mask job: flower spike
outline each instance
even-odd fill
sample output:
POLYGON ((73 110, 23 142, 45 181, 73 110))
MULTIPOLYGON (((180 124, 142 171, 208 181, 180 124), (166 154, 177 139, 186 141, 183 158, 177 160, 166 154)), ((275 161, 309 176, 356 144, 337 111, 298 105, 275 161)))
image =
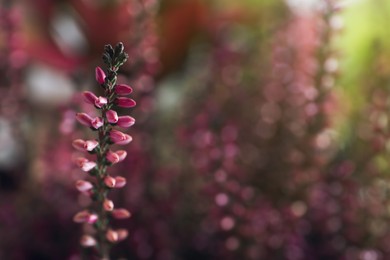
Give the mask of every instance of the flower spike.
POLYGON ((94 106, 100 114, 96 117, 92 117, 86 113, 76 113, 76 119, 82 124, 97 132, 97 140, 89 140, 77 139, 72 142, 73 147, 77 150, 83 152, 87 152, 95 156, 95 160, 85 157, 79 157, 74 161, 81 170, 89 173, 88 178, 91 180, 78 180, 75 184, 77 190, 84 194, 88 195, 92 198, 93 202, 89 208, 78 212, 73 218, 74 222, 90 224, 96 230, 90 234, 85 234, 81 237, 80 244, 85 247, 94 247, 98 252, 98 259, 109 259, 109 251, 110 247, 108 243, 115 243, 125 239, 128 235, 127 230, 121 229, 113 230, 110 223, 110 217, 120 219, 124 219, 131 216, 130 212, 123 208, 115 209, 113 200, 108 199, 108 192, 115 188, 120 188, 124 187, 126 183, 126 178, 119 176, 113 177, 107 174, 107 168, 113 165, 122 162, 126 157, 128 153, 124 150, 111 150, 111 144, 126 145, 132 141, 132 136, 117 130, 114 127, 128 128, 135 123, 135 119, 127 115, 119 115, 114 109, 118 107, 130 108, 135 106, 136 102, 132 99, 127 97, 122 97, 132 93, 132 88, 125 84, 116 84, 117 78, 117 72, 120 66, 127 60, 128 56, 124 51, 124 47, 122 43, 118 43, 114 49, 111 45, 104 46, 103 60, 107 67, 107 72, 100 67, 96 67, 95 72, 95 79, 104 89, 104 95, 98 96, 88 90, 82 93, 85 102, 94 106))

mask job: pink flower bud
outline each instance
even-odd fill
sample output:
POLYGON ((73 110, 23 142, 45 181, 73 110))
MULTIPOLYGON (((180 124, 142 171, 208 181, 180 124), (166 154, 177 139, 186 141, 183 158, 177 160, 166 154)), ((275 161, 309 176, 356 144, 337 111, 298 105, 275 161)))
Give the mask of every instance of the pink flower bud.
POLYGON ((99 67, 96 67, 95 72, 95 76, 96 80, 99 84, 103 84, 105 81, 106 75, 104 71, 99 67))
POLYGON ((85 192, 91 190, 93 188, 93 184, 87 181, 82 180, 78 180, 75 185, 77 189, 81 192, 85 192))
POLYGON ((95 94, 89 91, 84 91, 83 94, 84 100, 85 102, 90 104, 95 105, 95 103, 98 98, 95 94))
POLYGON ((112 216, 117 219, 125 219, 130 217, 131 215, 131 214, 128 210, 121 208, 120 209, 116 209, 112 211, 112 216))
POLYGON ((80 157, 76 159, 76 163, 78 167, 82 169, 83 171, 88 172, 94 168, 96 167, 96 163, 85 158, 81 157, 80 157))
POLYGON ((93 120, 92 118, 91 125, 94 129, 97 129, 101 127, 102 125, 103 127, 103 122, 102 118, 98 117, 95 117, 93 120))
POLYGON ((118 233, 115 231, 111 229, 108 229, 107 234, 106 232, 106 237, 108 241, 113 243, 118 241, 118 233))
POLYGON ((113 177, 109 176, 107 176, 106 178, 105 176, 104 182, 107 187, 111 188, 115 187, 116 181, 113 177))
POLYGON ((72 142, 73 147, 78 150, 81 151, 85 152, 86 151, 92 151, 97 147, 99 143, 95 140, 89 140, 85 141, 81 139, 77 139, 72 142))
POLYGON ((118 235, 118 241, 122 241, 122 240, 126 239, 126 238, 128 235, 128 231, 125 229, 120 229, 116 230, 116 231, 118 235))
POLYGON ((110 199, 105 199, 105 201, 103 203, 103 208, 107 211, 112 211, 114 209, 114 205, 113 201, 109 200, 110 199))
POLYGON ((96 222, 98 218, 98 216, 97 215, 92 213, 92 214, 86 210, 79 212, 73 217, 73 221, 77 223, 87 223, 92 224, 96 222))
POLYGON ((126 128, 131 126, 135 123, 135 119, 129 116, 119 116, 117 121, 117 125, 120 127, 126 128))
POLYGON ((83 235, 80 240, 80 244, 84 247, 91 247, 96 245, 96 241, 92 236, 88 235, 83 235))
POLYGON ((114 124, 118 122, 118 115, 116 111, 112 110, 108 110, 106 113, 106 117, 109 123, 114 124))
POLYGON ((93 119, 87 114, 85 113, 77 113, 76 115, 76 119, 82 124, 86 126, 91 127, 91 123, 93 119))
POLYGON ((132 99, 124 97, 119 97, 115 99, 115 104, 120 107, 129 108, 134 107, 136 104, 136 102, 132 99))
POLYGON ((127 95, 131 94, 133 90, 130 86, 123 84, 119 84, 115 86, 115 90, 114 88, 116 94, 120 95, 124 96, 122 95, 127 95))
POLYGON ((118 176, 116 177, 115 178, 115 186, 113 187, 117 188, 121 188, 125 186, 126 184, 126 179, 124 177, 118 176))
POLYGON ((118 163, 119 161, 119 157, 116 153, 111 151, 112 150, 109 150, 106 155, 106 159, 113 164, 118 163))
POLYGON ((126 157, 127 156, 127 152, 124 150, 119 150, 115 152, 118 156, 118 160, 119 158, 118 162, 119 162, 123 161, 126 157))
POLYGON ((110 138, 112 142, 116 144, 123 145, 130 143, 132 141, 132 137, 117 130, 111 130, 110 133, 110 138))
POLYGON ((98 97, 95 101, 94 105, 98 108, 102 108, 103 106, 103 105, 107 104, 108 100, 107 102, 107 98, 103 97, 99 96, 101 97, 98 97))

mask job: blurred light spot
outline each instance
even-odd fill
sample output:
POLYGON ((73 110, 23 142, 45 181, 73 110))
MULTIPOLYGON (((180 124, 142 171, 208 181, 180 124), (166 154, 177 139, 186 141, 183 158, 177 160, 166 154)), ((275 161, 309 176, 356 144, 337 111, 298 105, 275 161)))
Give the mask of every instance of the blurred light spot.
POLYGON ((220 193, 215 196, 215 203, 219 206, 223 206, 227 205, 229 201, 229 197, 224 193, 220 193))
POLYGON ((51 68, 47 66, 41 65, 35 65, 30 67, 26 77, 27 84, 29 96, 28 97, 34 102, 41 105, 49 104, 52 105, 57 105, 66 104, 70 100, 73 95, 74 91, 74 86, 72 82, 65 74, 51 68))
POLYGON ((361 252, 360 256, 360 260, 376 260, 380 259, 378 257, 378 253, 376 251, 372 250, 366 250, 362 252, 361 252))
POLYGON ((327 72, 332 72, 330 73, 337 71, 337 70, 339 66, 338 66, 339 64, 337 59, 333 57, 331 57, 326 60, 324 65, 327 72))
POLYGON ((235 222, 233 218, 229 216, 227 216, 223 218, 220 223, 221 228, 226 231, 230 230, 235 226, 235 222))
POLYGON ((226 240, 225 245, 228 250, 233 251, 238 249, 240 245, 240 244, 239 240, 235 237, 231 236, 233 237, 230 237, 226 240))
POLYGON ((12 132, 12 127, 10 123, 6 120, 0 117, 0 147, 2 147, 2 149, 0 149, 0 163, 1 167, 11 167, 19 163, 21 157, 19 153, 20 153, 20 149, 19 145, 16 141, 17 139, 13 137, 12 132))
POLYGON ((305 88, 303 91, 304 96, 309 100, 314 100, 318 95, 318 90, 313 87, 309 87, 311 88, 305 88))
POLYGON ((291 210, 293 214, 297 217, 301 217, 305 214, 307 210, 307 206, 304 202, 300 201, 295 201, 291 206, 291 210))
POLYGON ((70 56, 77 54, 82 54, 86 53, 88 44, 86 39, 79 25, 73 16, 67 13, 59 12, 54 17, 51 24, 51 33, 54 40, 60 49, 66 54, 70 56))
POLYGON ((329 133, 326 131, 323 132, 317 135, 315 142, 317 147, 320 149, 325 149, 330 146, 331 142, 331 139, 329 133))
POLYGON ((335 30, 339 30, 343 28, 344 26, 344 22, 342 17, 340 16, 342 15, 333 15, 330 20, 329 23, 330 21, 330 26, 335 30))

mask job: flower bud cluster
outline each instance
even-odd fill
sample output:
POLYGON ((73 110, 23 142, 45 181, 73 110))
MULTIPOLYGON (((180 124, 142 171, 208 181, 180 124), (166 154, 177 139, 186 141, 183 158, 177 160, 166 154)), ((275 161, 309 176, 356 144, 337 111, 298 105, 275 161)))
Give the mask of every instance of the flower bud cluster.
POLYGON ((87 140, 77 139, 73 141, 73 147, 77 150, 86 153, 86 156, 78 157, 75 161, 76 165, 83 171, 89 174, 85 180, 78 180, 75 184, 77 190, 86 195, 91 197, 94 202, 89 208, 77 213, 72 220, 78 223, 85 223, 93 225, 96 232, 93 234, 87 234, 83 235, 80 241, 81 245, 85 247, 96 247, 99 253, 99 256, 105 259, 109 257, 109 249, 112 243, 115 243, 125 239, 129 233, 123 229, 114 230, 110 226, 109 220, 112 218, 119 219, 124 219, 128 218, 132 215, 128 210, 121 208, 115 208, 114 202, 107 197, 108 193, 111 189, 121 188, 126 185, 126 179, 121 176, 110 176, 107 171, 108 167, 125 160, 127 153, 125 150, 113 150, 111 145, 126 145, 132 141, 132 137, 124 132, 114 129, 114 127, 126 128, 130 127, 135 123, 135 119, 127 115, 119 115, 115 109, 119 107, 126 108, 131 108, 135 106, 137 102, 127 96, 132 93, 132 88, 124 84, 117 84, 117 72, 120 66, 126 61, 128 57, 124 50, 122 43, 118 43, 114 49, 111 45, 106 45, 103 58, 108 68, 106 72, 98 66, 95 71, 95 77, 97 82, 104 90, 104 96, 98 96, 88 90, 82 93, 85 102, 92 105, 100 112, 98 116, 94 117, 86 113, 77 113, 76 118, 81 124, 98 133, 96 140, 87 140), (95 159, 91 159, 87 154, 91 154, 95 155, 95 159))

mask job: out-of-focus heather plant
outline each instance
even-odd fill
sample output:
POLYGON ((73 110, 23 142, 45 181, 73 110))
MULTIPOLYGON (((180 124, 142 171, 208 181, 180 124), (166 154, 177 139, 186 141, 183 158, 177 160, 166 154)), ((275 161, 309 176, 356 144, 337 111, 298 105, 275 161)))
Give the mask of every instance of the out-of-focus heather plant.
POLYGON ((263 28, 263 33, 271 34, 270 41, 262 41, 263 45, 250 46, 249 37, 242 24, 227 23, 219 24, 213 32, 214 45, 211 51, 214 55, 208 68, 211 72, 204 81, 208 87, 197 93, 204 104, 194 103, 185 116, 193 118, 192 123, 182 130, 182 142, 189 150, 189 167, 199 185, 189 189, 203 191, 204 197, 213 198, 208 204, 197 205, 194 215, 206 214, 200 221, 201 228, 195 231, 193 246, 214 258, 233 259, 244 256, 249 259, 269 259, 273 257, 289 259, 300 259, 321 257, 321 253, 311 251, 309 233, 311 222, 305 219, 310 191, 309 187, 321 179, 332 155, 332 131, 329 119, 335 103, 330 93, 334 85, 338 62, 332 47, 331 39, 337 20, 335 3, 326 0, 318 13, 303 16, 292 14, 271 28, 263 28), (241 33, 239 38, 232 36, 237 32, 241 33), (240 38, 239 42, 231 41, 240 38))
POLYGON ((96 247, 100 259, 110 259, 110 245, 125 239, 128 233, 127 229, 113 229, 110 218, 124 219, 130 217, 130 212, 122 208, 115 208, 113 201, 108 196, 110 189, 121 188, 126 185, 126 179, 121 176, 112 177, 109 173, 107 168, 126 159, 127 153, 124 149, 115 151, 111 150, 111 144, 121 145, 125 145, 132 141, 132 137, 112 127, 115 126, 123 128, 127 128, 131 126, 135 123, 135 119, 127 115, 119 116, 115 109, 120 108, 129 108, 134 107, 136 103, 132 98, 124 97, 132 93, 132 88, 127 85, 117 83, 117 73, 119 69, 128 59, 128 55, 124 51, 124 47, 122 43, 118 43, 113 49, 111 45, 106 45, 103 55, 103 59, 107 66, 106 72, 99 67, 96 68, 96 80, 100 86, 104 89, 104 95, 98 97, 93 93, 89 91, 85 91, 83 95, 86 102, 94 106, 101 112, 97 117, 92 117, 85 113, 77 113, 76 117, 79 122, 97 132, 97 139, 91 140, 87 140, 77 139, 73 141, 73 146, 78 150, 87 153, 96 154, 96 158, 92 160, 85 157, 80 157, 76 158, 76 163, 83 171, 88 173, 89 180, 78 180, 75 187, 81 192, 91 197, 93 202, 87 209, 77 213, 74 217, 75 222, 80 223, 93 224, 94 230, 89 232, 87 227, 86 232, 81 239, 81 245, 85 247, 96 247))

